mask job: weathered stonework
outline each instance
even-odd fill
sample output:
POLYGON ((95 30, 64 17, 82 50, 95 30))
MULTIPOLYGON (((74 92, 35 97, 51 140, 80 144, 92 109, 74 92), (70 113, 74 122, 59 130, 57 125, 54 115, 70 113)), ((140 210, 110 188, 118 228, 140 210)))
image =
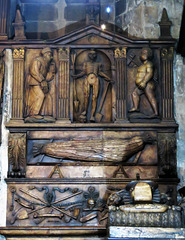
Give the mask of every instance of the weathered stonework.
POLYGON ((6 184, 4 180, 7 176, 8 164, 8 154, 7 150, 8 142, 8 135, 9 131, 5 128, 5 123, 10 120, 11 114, 11 98, 12 94, 11 90, 12 88, 13 74, 13 66, 12 51, 8 49, 7 49, 5 53, 5 71, 4 92, 3 109, 2 114, 3 112, 2 125, 2 143, 0 147, 0 168, 1 172, 0 193, 0 200, 1 204, 0 215, 1 215, 0 222, 0 226, 5 226, 6 222, 6 201, 7 203, 6 196, 7 188, 6 184))
MULTIPOLYGON (((160 21, 163 8, 167 8, 168 15, 173 24, 172 27, 172 37, 178 39, 181 20, 183 1, 184 0, 128 0, 126 11, 121 16, 124 30, 128 28, 128 33, 133 36, 145 38, 153 38, 157 39, 159 37, 160 31, 158 23, 160 21)), ((1 177, 0 188, 0 201, 1 205, 0 214, 0 226, 5 226, 6 218, 6 185, 4 179, 6 178, 8 169, 8 158, 7 154, 8 138, 8 131, 5 127, 5 123, 10 119, 12 106, 11 93, 13 77, 12 74, 13 67, 12 52, 8 49, 6 52, 6 57, 5 62, 6 72, 4 86, 3 116, 2 131, 2 144, 0 148, 0 173, 1 177)), ((185 97, 185 66, 183 63, 183 59, 178 55, 176 55, 175 60, 174 72, 175 72, 174 80, 175 92, 175 108, 176 120, 179 125, 179 129, 177 147, 177 158, 178 176, 181 180, 180 184, 181 186, 185 185, 185 179, 184 175, 185 167, 185 113, 184 109, 185 97)), ((59 0, 55 5, 58 9, 58 21, 50 23, 44 31, 50 31, 54 29, 53 24, 58 29, 65 25, 66 23, 64 16, 65 1, 59 0)), ((40 31, 43 26, 41 22, 37 30, 40 31)), ((0 237, 0 239, 4 239, 4 237, 0 237)))

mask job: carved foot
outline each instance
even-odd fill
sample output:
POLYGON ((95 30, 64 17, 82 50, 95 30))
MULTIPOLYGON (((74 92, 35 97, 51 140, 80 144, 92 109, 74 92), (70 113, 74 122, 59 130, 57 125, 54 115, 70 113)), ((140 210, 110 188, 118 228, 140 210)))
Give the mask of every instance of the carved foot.
POLYGON ((95 122, 95 117, 91 116, 90 121, 91 122, 95 122))
POLYGON ((51 117, 53 116, 48 116, 34 115, 35 116, 31 116, 24 119, 25 123, 51 123, 55 122, 55 118, 51 117))

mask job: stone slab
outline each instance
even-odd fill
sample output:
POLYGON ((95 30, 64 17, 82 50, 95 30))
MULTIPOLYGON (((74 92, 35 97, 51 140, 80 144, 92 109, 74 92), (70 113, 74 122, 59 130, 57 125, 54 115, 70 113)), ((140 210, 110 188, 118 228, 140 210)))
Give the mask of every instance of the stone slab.
POLYGON ((109 230, 109 236, 110 236, 109 240, 118 240, 125 239, 123 240, 130 239, 134 240, 137 239, 161 239, 170 240, 179 239, 184 240, 185 238, 185 228, 164 228, 146 227, 110 227, 109 230))

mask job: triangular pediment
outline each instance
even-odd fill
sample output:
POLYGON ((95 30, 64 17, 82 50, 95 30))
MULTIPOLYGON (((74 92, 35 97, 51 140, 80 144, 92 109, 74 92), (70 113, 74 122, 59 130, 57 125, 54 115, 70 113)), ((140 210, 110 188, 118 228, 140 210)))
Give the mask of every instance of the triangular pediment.
POLYGON ((58 44, 87 45, 101 45, 127 44, 131 44, 135 42, 134 40, 129 38, 129 37, 120 34, 116 34, 113 32, 106 30, 103 31, 100 26, 92 25, 88 25, 90 26, 85 27, 82 29, 74 31, 71 33, 64 36, 58 38, 52 41, 53 43, 58 44))

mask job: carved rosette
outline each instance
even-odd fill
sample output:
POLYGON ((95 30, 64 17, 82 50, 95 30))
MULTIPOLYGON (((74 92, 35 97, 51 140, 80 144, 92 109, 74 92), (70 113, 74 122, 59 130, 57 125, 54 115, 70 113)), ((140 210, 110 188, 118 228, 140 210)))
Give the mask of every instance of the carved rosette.
POLYGON ((126 75, 126 62, 127 48, 125 47, 121 47, 123 48, 116 48, 114 52, 115 59, 116 65, 116 80, 117 84, 116 95, 116 105, 117 121, 122 121, 127 120, 127 102, 126 98, 127 94, 126 75))
POLYGON ((12 133, 10 134, 9 135, 8 146, 8 150, 9 168, 9 177, 25 177, 26 167, 26 134, 24 133, 12 133))
POLYGON ((15 119, 23 119, 23 95, 24 77, 24 60, 25 52, 24 48, 17 48, 13 50, 13 66, 14 70, 13 77, 13 93, 12 114, 12 118, 15 119))
POLYGON ((59 62, 59 69, 58 88, 58 115, 57 119, 69 119, 69 103, 70 105, 69 98, 69 48, 61 48, 58 50, 59 62))
POLYGON ((159 177, 168 178, 173 177, 177 177, 176 166, 176 133, 159 133, 158 136, 158 161, 159 159, 158 168, 158 173, 159 177))
POLYGON ((163 91, 162 96, 162 111, 163 119, 166 120, 173 120, 174 116, 173 99, 174 98, 173 93, 173 62, 174 48, 172 47, 168 48, 164 48, 161 50, 162 66, 162 80, 163 88, 162 86, 163 91))

